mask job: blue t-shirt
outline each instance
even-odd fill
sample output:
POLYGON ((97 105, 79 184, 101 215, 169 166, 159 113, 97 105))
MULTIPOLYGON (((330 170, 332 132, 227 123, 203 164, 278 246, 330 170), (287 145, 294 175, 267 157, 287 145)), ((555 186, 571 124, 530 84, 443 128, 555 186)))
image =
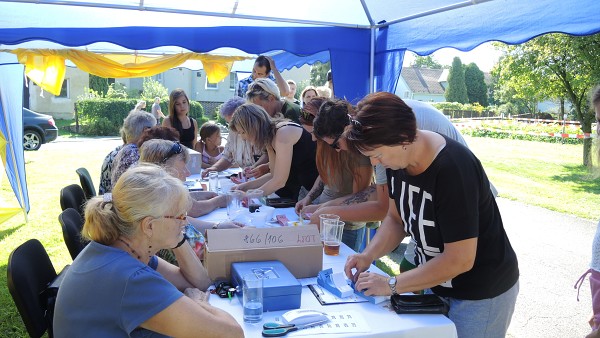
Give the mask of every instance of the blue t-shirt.
POLYGON ((124 251, 92 241, 77 257, 69 269, 59 289, 54 314, 54 334, 56 338, 65 337, 164 337, 164 335, 138 327, 143 323, 172 304, 184 295, 150 266, 143 264, 124 251))

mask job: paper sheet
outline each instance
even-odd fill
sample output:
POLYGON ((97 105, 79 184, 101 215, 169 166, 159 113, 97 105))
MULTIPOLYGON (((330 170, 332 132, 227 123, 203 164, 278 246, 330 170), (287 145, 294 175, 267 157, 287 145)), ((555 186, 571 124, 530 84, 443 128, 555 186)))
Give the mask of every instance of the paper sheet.
POLYGON ((357 311, 344 311, 342 312, 336 312, 328 313, 327 315, 330 320, 330 322, 317 326, 299 330, 289 333, 288 336, 314 336, 320 334, 331 334, 354 333, 365 333, 371 331, 370 327, 361 313, 357 311))
POLYGON ((368 300, 353 293, 349 296, 344 298, 340 298, 330 292, 324 288, 317 284, 307 285, 315 297, 319 300, 320 304, 325 305, 337 304, 348 303, 355 303, 368 302, 368 300))

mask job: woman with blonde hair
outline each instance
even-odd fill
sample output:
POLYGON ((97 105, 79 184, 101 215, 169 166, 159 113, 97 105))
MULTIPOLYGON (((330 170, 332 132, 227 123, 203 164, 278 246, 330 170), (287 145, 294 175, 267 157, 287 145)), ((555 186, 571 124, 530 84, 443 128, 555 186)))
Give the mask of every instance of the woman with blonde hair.
POLYGON ((300 188, 311 189, 318 174, 315 163, 315 144, 311 139, 310 134, 299 125, 284 119, 272 119, 261 106, 248 103, 237 108, 230 123, 230 128, 237 133, 244 139, 260 149, 266 148, 268 153, 270 172, 256 179, 238 185, 236 189, 245 190, 257 188, 263 190, 265 195, 276 192, 280 197, 298 199, 300 188))
POLYGON ((232 316, 208 303, 208 294, 203 293, 211 283, 206 270, 185 240, 183 230, 186 223, 185 216, 191 202, 184 184, 155 165, 144 165, 129 169, 117 181, 112 193, 92 198, 86 206, 84 227, 81 234, 91 241, 72 264, 64 277, 56 302, 54 317, 54 333, 56 337, 79 337, 91 335, 114 337, 161 336, 194 337, 243 337, 243 331, 232 316), (174 266, 154 255, 158 250, 172 247, 179 262, 179 267, 174 266))
POLYGON ((267 112, 270 117, 276 117, 280 114, 285 118, 297 123, 299 122, 300 110, 300 106, 281 98, 279 89, 273 81, 267 78, 261 78, 256 80, 250 85, 246 94, 247 101, 259 105, 267 112))

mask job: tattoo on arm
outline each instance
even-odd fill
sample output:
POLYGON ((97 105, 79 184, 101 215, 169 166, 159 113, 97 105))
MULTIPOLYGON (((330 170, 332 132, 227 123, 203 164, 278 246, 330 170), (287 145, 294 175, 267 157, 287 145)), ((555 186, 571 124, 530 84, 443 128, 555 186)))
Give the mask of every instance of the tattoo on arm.
POLYGON ((312 201, 316 199, 322 192, 324 189, 324 183, 321 181, 319 181, 317 186, 315 190, 315 188, 311 189, 311 190, 308 195, 311 200, 312 201))
POLYGON ((369 187, 357 193, 352 195, 341 203, 344 205, 347 205, 356 204, 368 201, 369 197, 371 194, 376 192, 376 185, 370 185, 369 187))

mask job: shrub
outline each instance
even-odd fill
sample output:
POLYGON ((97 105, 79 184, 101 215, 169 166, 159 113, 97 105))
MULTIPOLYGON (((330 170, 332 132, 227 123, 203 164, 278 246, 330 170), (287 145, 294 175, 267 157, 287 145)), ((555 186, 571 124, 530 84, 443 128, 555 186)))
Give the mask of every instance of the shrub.
MULTIPOLYGON (((138 102, 134 99, 92 98, 88 99, 78 100, 75 104, 79 122, 82 126, 81 133, 87 135, 118 135, 124 119, 138 102)), ((204 117, 204 108, 198 101, 190 101, 190 110, 189 115, 197 120, 199 125, 209 120, 204 117)), ((161 102, 161 108, 167 116, 168 102, 161 102)))

